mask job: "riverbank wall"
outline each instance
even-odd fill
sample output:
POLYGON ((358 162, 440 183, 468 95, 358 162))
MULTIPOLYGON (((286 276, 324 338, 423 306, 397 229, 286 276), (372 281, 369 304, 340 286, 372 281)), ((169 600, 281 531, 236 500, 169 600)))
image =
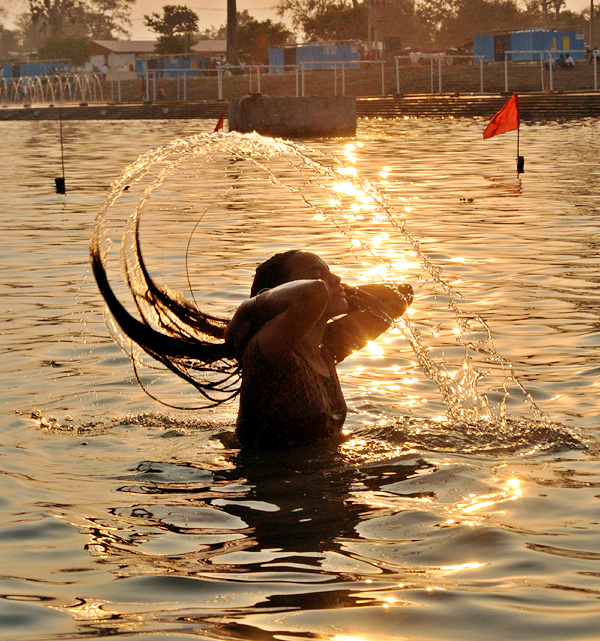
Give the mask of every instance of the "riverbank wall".
MULTIPOLYGON (((183 119, 217 119, 222 115, 228 120, 228 101, 213 101, 113 104, 66 105, 60 107, 52 106, 41 106, 5 108, 0 109, 0 121, 22 120, 134 120, 183 119)), ((356 98, 356 114, 358 118, 370 118, 427 117, 432 118, 455 117, 475 117, 490 118, 508 100, 508 94, 414 94, 367 97, 356 98)), ((519 94, 520 117, 524 121, 537 122, 547 120, 556 121, 600 117, 600 92, 564 92, 553 93, 519 94)))
POLYGON ((0 108, 0 121, 8 120, 142 120, 212 118, 227 117, 228 106, 226 101, 202 101, 200 102, 163 103, 133 103, 95 104, 76 105, 66 104, 61 106, 47 105, 35 105, 27 107, 0 108))

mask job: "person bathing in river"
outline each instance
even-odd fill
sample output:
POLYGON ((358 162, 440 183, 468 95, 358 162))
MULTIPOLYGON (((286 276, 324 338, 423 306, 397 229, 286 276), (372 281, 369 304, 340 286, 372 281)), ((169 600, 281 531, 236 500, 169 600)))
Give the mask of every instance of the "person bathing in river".
POLYGON ((293 250, 277 254, 257 267, 250 298, 241 304, 230 321, 206 315, 190 303, 153 283, 139 255, 140 267, 148 289, 136 296, 156 307, 158 322, 169 335, 151 328, 144 314, 144 305, 137 304, 144 322, 132 317, 116 298, 109 285, 97 239, 93 239, 91 251, 93 270, 100 289, 111 312, 127 336, 148 353, 193 385, 210 401, 215 389, 230 390, 230 376, 241 371, 241 386, 228 396, 241 395, 236 432, 242 447, 270 450, 287 448, 340 436, 347 411, 335 366, 350 354, 378 336, 406 311, 413 298, 412 286, 375 284, 352 287, 345 285, 316 254, 305 251, 293 250), (197 381, 193 372, 226 372, 221 382, 197 381), (225 341, 205 342, 198 338, 198 332, 225 341))
POLYGON ((346 407, 335 366, 352 352, 363 347, 387 329, 394 319, 403 315, 412 300, 412 288, 406 285, 394 288, 376 284, 356 288, 343 285, 339 276, 333 274, 324 261, 313 253, 292 250, 274 256, 257 268, 250 298, 239 307, 225 331, 225 340, 232 342, 242 366, 242 379, 237 427, 238 437, 243 445, 270 449, 313 442, 319 439, 339 436, 346 416, 346 407))

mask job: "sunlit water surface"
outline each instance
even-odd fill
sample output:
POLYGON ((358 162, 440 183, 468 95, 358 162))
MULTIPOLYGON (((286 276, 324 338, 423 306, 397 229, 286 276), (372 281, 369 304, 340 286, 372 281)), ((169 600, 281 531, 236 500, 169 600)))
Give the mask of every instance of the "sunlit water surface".
MULTIPOLYGON (((122 635, 138 639, 188 638, 377 640, 600 639, 600 467, 597 461, 600 277, 598 121, 523 126, 520 141, 526 172, 517 177, 514 134, 482 141, 482 120, 361 121, 356 139, 309 141, 302 153, 332 168, 340 158, 339 207, 320 193, 319 177, 287 159, 263 172, 231 158, 210 164, 195 156, 153 188, 159 169, 128 189, 106 213, 108 227, 118 229, 139 204, 143 188, 151 188, 141 227, 145 256, 156 279, 196 299, 203 310, 229 315, 247 294, 254 265, 281 248, 306 247, 320 254, 351 284, 380 279, 411 282, 416 294, 406 327, 395 328, 338 368, 349 406, 346 443, 280 454, 243 456, 226 444, 235 419, 236 403, 200 411, 177 411, 150 399, 138 386, 131 362, 111 337, 88 263, 89 240, 96 215, 122 169, 140 154, 184 136, 211 131, 214 123, 200 121, 65 123, 66 197, 54 194, 54 178, 61 174, 58 126, 54 123, 0 123, 2 198, 0 221, 2 338, 0 487, 0 637, 8 639, 66 639, 122 635), (450 411, 440 381, 464 400, 465 416, 485 417, 485 405, 492 409, 492 420, 458 420, 450 411), (352 186, 366 178, 387 198, 388 218, 352 186), (431 360, 438 383, 423 370, 431 360)), ((151 393, 166 403, 192 406, 200 399, 166 374, 142 366, 139 377, 151 393)), ((119 280, 117 232, 109 258, 111 281, 125 301, 127 292, 119 280)))

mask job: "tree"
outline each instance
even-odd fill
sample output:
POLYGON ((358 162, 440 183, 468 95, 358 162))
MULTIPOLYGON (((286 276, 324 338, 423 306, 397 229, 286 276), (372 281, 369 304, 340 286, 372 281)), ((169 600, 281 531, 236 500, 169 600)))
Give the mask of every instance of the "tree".
POLYGON ((419 0, 416 10, 419 18, 422 22, 429 37, 428 45, 439 44, 439 34, 444 30, 444 26, 456 17, 458 13, 458 8, 457 4, 448 0, 419 0))
POLYGON ((43 60, 62 59, 69 59, 74 66, 82 66, 89 60, 91 55, 90 48, 91 41, 89 37, 71 36, 64 37, 54 37, 48 38, 42 47, 38 50, 38 58, 43 60))
MULTIPOLYGON (((307 21, 318 19, 327 9, 331 4, 331 0, 279 0, 277 7, 277 11, 278 15, 283 16, 289 14, 293 28, 297 30, 303 30, 303 24, 307 21)), ((345 4, 342 0, 339 4, 345 4)), ((358 1, 353 0, 353 3, 358 1)))
POLYGON ((457 46, 471 40, 475 34, 489 33, 499 30, 512 30, 528 27, 524 14, 519 8, 514 0, 458 0, 454 14, 441 24, 437 32, 436 44, 441 47, 457 46))
POLYGON ((212 26, 198 33, 199 40, 222 40, 226 39, 226 24, 219 27, 212 26))
POLYGON ((197 39, 194 35, 198 26, 198 15, 191 9, 184 5, 164 5, 162 16, 156 13, 149 15, 144 15, 144 22, 147 27, 159 34, 155 48, 156 52, 166 54, 187 53, 197 39))
POLYGON ((6 56, 10 52, 15 52, 19 47, 19 40, 17 34, 13 31, 0 26, 0 56, 6 56))
POLYGON ((69 25, 74 23, 79 12, 80 4, 79 0, 29 0, 29 10, 32 23, 48 37, 58 37, 64 34, 67 30, 69 25))
POLYGON ((270 46, 280 46, 289 42, 293 36, 292 32, 288 30, 284 24, 280 22, 276 23, 269 19, 262 21, 258 21, 253 18, 251 18, 239 25, 238 35, 239 55, 242 60, 259 64, 264 64, 268 63, 268 50, 270 46))
POLYGON ((525 0, 526 12, 532 26, 548 26, 561 24, 582 24, 582 19, 585 19, 585 13, 589 14, 588 8, 579 13, 574 13, 570 11, 566 10, 566 4, 565 0, 525 0))
POLYGON ((365 40, 367 36, 367 1, 356 6, 352 6, 341 3, 333 4, 325 8, 319 15, 299 17, 301 28, 307 39, 311 41, 320 40, 343 40, 358 39, 365 40))
POLYGON ((21 46, 24 51, 37 51, 43 44, 46 38, 44 31, 41 25, 34 23, 30 14, 26 12, 17 16, 15 20, 16 29, 21 42, 21 46))
POLYGON ((377 3, 373 2, 371 20, 374 33, 380 41, 389 38, 400 38, 402 47, 420 47, 427 46, 431 39, 426 23, 423 18, 418 12, 415 0, 379 0, 377 3))
POLYGON ((192 45, 195 44, 196 40, 195 36, 177 35, 162 35, 157 39, 154 50, 157 54, 169 55, 187 53, 192 45))
MULTIPOLYGON (((262 21, 258 21, 249 14, 248 9, 237 13, 238 32, 237 37, 239 58, 246 62, 253 62, 257 64, 266 64, 268 60, 268 47, 273 46, 280 46, 289 42, 293 39, 293 33, 281 22, 274 22, 269 19, 262 21)), ((198 34, 201 39, 225 39, 227 35, 227 25, 223 24, 219 27, 212 27, 198 34)))
POLYGON ((17 25, 23 41, 23 45, 27 48, 40 49, 48 38, 64 38, 70 36, 111 39, 118 35, 127 35, 127 28, 130 24, 129 13, 134 0, 28 0, 29 10, 17 17, 17 25))
POLYGON ((114 39, 116 35, 125 36, 129 36, 129 28, 131 25, 130 12, 132 6, 136 0, 88 0, 85 7, 84 14, 84 18, 88 28, 88 34, 91 39, 114 39))
MULTIPOLYGON (((6 29, 3 24, 0 24, 0 56, 6 56, 9 52, 13 52, 17 50, 19 46, 19 43, 17 35, 13 30, 6 29)), ((0 6, 0 21, 4 21, 8 15, 7 10, 0 6)))
POLYGON ((526 12, 519 8, 516 0, 457 0, 453 2, 446 0, 420 0, 417 11, 424 24, 429 35, 429 44, 441 49, 453 46, 459 46, 471 41, 475 34, 489 33, 501 30, 513 30, 535 26, 528 17, 526 12))
POLYGON ((182 36, 196 32, 198 25, 198 15, 191 9, 184 5, 164 5, 162 16, 156 13, 149 15, 144 15, 144 22, 146 27, 159 34, 165 36, 182 36))
POLYGON ((550 4, 551 8, 554 12, 554 16, 557 20, 559 18, 562 10, 566 9, 566 0, 550 0, 550 4))

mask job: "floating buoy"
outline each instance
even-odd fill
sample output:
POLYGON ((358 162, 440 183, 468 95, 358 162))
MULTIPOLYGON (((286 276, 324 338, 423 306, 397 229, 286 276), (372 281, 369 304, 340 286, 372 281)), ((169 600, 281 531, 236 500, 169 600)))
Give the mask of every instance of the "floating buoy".
POLYGON ((59 194, 66 194, 66 190, 65 181, 64 177, 56 177, 55 180, 56 193, 59 194))

